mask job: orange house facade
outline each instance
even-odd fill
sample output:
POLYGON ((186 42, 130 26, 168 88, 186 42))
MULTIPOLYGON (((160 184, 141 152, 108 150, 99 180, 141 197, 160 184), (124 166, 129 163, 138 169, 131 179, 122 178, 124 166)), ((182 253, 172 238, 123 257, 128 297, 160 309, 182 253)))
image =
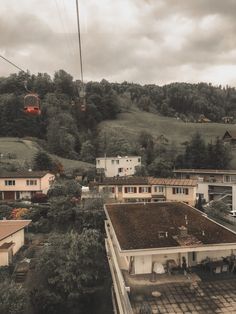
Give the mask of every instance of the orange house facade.
POLYGON ((31 199, 32 196, 37 193, 42 193, 46 194, 55 178, 53 174, 43 171, 24 171, 20 172, 0 172, 0 200, 19 200, 23 199, 27 200, 31 199))
POLYGON ((184 202, 194 207, 196 200, 197 180, 181 179, 154 178, 152 177, 124 177, 122 178, 118 177, 116 178, 106 178, 101 182, 93 182, 90 187, 90 191, 95 191, 99 193, 107 193, 110 199, 117 202, 144 202, 173 201, 177 201, 184 202))

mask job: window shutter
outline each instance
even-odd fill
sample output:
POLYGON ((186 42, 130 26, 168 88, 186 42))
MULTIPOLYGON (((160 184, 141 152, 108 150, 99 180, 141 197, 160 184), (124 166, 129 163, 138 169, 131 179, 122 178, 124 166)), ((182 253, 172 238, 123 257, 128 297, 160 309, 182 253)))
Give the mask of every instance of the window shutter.
POLYGON ((148 193, 151 193, 151 187, 148 187, 148 193))
POLYGON ((172 188, 172 193, 175 194, 176 194, 175 188, 172 188))
POLYGON ((142 189, 143 188, 139 187, 139 193, 142 193, 142 189))
POLYGON ((189 193, 189 189, 188 188, 184 189, 186 190, 186 195, 190 194, 189 193))
POLYGON ((112 193, 115 193, 115 187, 112 187, 112 193))
POLYGON ((137 187, 134 187, 134 193, 137 193, 137 187))
POLYGON ((125 193, 127 193, 127 187, 125 187, 125 193))

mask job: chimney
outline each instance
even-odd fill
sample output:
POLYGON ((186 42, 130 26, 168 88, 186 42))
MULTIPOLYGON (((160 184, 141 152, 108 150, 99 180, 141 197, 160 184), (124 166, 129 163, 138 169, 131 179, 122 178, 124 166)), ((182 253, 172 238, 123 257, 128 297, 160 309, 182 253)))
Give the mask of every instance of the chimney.
POLYGON ((188 234, 188 229, 184 226, 182 226, 178 228, 179 230, 179 236, 182 237, 186 237, 188 234))

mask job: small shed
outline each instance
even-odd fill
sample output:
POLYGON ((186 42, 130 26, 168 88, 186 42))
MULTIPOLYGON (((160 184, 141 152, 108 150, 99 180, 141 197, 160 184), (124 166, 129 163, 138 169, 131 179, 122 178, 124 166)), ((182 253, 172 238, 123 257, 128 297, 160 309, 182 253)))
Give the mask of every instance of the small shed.
POLYGON ((234 146, 236 145, 236 130, 232 131, 229 131, 227 129, 222 138, 223 142, 231 145, 234 146))
POLYGON ((226 117, 222 117, 223 122, 226 124, 228 124, 233 123, 234 117, 230 116, 224 116, 226 117))

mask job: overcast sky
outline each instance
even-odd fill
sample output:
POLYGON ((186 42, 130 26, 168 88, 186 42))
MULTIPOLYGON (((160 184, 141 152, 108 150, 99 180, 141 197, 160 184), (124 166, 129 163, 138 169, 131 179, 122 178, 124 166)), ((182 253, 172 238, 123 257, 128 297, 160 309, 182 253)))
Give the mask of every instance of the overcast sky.
MULTIPOLYGON (((80 0, 80 8, 85 80, 100 80, 104 78, 110 81, 119 82, 126 80, 130 82, 164 84, 175 81, 197 82, 204 81, 225 85, 227 84, 236 86, 236 0, 80 0)), ((31 73, 46 72, 52 75, 57 70, 61 68, 72 74, 75 78, 79 78, 79 63, 78 44, 76 34, 76 21, 75 0, 0 0, 0 53, 25 69, 29 69, 31 73)), ((7 75, 16 71, 15 69, 0 59, 0 75, 7 75)))

